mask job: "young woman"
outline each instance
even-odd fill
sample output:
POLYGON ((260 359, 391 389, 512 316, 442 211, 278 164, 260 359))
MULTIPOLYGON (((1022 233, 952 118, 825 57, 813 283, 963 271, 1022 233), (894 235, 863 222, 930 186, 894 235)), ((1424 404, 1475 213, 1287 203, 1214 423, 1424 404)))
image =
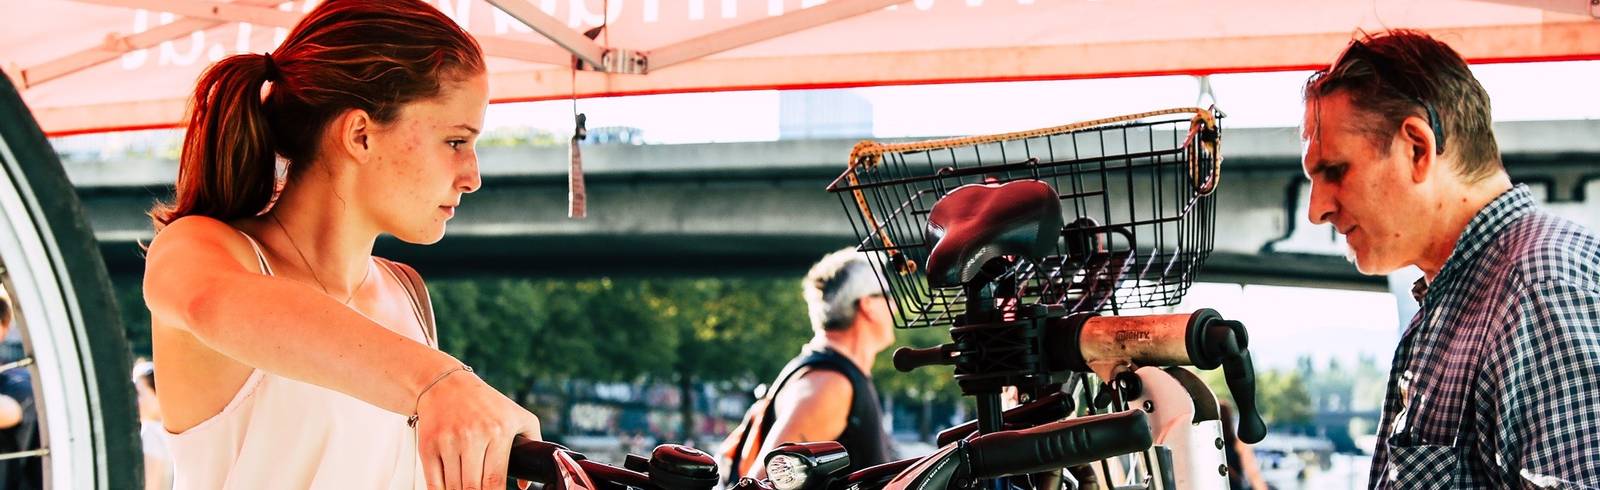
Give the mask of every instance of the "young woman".
POLYGON ((177 178, 175 202, 152 209, 157 234, 148 251, 144 292, 152 315, 154 362, 163 382, 159 395, 179 489, 258 488, 392 489, 399 488, 503 488, 508 451, 514 435, 540 436, 536 417, 480 380, 457 360, 435 348, 426 293, 409 268, 371 255, 375 239, 384 232, 409 243, 429 244, 440 240, 462 197, 481 186, 473 146, 487 109, 487 76, 481 50, 471 36, 431 6, 418 0, 328 0, 307 14, 275 52, 229 56, 210 67, 197 84, 177 178), (279 191, 279 164, 286 168, 279 191))

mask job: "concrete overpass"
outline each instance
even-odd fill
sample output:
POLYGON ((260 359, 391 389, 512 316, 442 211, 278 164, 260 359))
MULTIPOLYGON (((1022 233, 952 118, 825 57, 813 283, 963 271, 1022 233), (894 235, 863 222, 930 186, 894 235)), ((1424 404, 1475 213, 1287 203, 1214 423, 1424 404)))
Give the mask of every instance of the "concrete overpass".
MULTIPOLYGON (((480 148, 484 189, 466 197, 443 242, 431 247, 415 247, 387 239, 380 242, 380 254, 413 263, 429 275, 492 273, 551 275, 801 272, 819 254, 855 241, 839 199, 823 189, 840 172, 854 140, 789 140, 768 142, 671 145, 597 145, 584 147, 590 219, 566 219, 565 147, 480 148)), ((1341 246, 1330 229, 1305 222, 1305 189, 1299 167, 1299 141, 1293 128, 1227 129, 1215 253, 1200 279, 1385 289, 1384 279, 1362 277, 1341 257, 1341 246)), ((1600 121, 1502 122, 1496 129, 1512 178, 1530 184, 1559 213, 1600 229, 1600 121)), ((94 159, 73 157, 63 163, 80 194, 114 275, 138 274, 142 267, 137 241, 150 238, 150 227, 144 213, 156 199, 167 199, 177 163, 169 158, 94 159)))

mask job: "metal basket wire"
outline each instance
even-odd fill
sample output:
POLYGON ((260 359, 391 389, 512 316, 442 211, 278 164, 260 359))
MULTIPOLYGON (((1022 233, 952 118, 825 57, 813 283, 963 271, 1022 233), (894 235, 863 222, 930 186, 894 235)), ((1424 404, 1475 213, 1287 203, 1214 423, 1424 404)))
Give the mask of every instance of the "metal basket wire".
POLYGON ((877 276, 893 298, 896 322, 899 327, 951 326, 966 308, 963 288, 931 288, 922 267, 932 247, 923 237, 931 209, 945 194, 963 185, 1033 179, 1051 184, 1062 201, 1063 229, 1054 254, 1036 262, 1018 260, 1006 273, 1018 289, 1009 295, 1026 304, 1060 305, 1074 311, 1104 311, 1172 305, 1180 300, 1213 247, 1215 210, 1212 194, 1220 179, 1220 113, 1195 107, 1136 114, 1016 133, 891 144, 863 141, 852 151, 849 168, 827 188, 838 195, 856 231, 861 251, 881 253, 886 265, 877 276))

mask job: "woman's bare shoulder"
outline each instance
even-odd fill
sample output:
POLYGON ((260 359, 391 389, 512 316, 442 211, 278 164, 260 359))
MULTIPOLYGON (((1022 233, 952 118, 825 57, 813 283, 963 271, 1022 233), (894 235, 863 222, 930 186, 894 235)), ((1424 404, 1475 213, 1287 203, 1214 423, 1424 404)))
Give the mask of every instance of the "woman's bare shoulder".
POLYGON ((148 250, 149 267, 170 258, 197 265, 221 261, 237 263, 242 266, 255 263, 254 254, 249 243, 236 226, 207 216, 186 216, 171 223, 157 233, 148 250))
POLYGON ((237 231, 234 227, 223 221, 206 216, 193 215, 180 218, 167 225, 156 234, 155 240, 152 244, 152 248, 164 242, 185 242, 196 239, 211 240, 230 234, 236 235, 237 231))

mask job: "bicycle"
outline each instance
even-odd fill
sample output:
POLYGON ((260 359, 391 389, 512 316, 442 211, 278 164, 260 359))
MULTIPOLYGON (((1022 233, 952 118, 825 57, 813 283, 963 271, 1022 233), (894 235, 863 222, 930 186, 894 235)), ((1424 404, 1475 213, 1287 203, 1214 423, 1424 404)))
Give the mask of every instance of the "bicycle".
MULTIPOLYGON (((1120 489, 1227 488, 1219 406, 1209 388, 1182 365, 1208 370, 1221 367, 1241 411, 1240 439, 1257 443, 1266 433, 1254 403, 1254 377, 1245 326, 1205 308, 1190 314, 1121 315, 1123 309, 1175 305, 1213 246, 1215 190, 1220 178, 1220 113, 1196 108, 1152 112, 1017 133, 894 144, 864 141, 853 149, 848 170, 827 187, 840 198, 859 238, 858 249, 885 259, 876 276, 893 299, 897 327, 949 327, 952 341, 936 347, 897 350, 893 362, 900 371, 950 364, 963 394, 977 398, 977 420, 940 433, 936 453, 842 474, 849 457, 837 443, 784 444, 765 460, 769 480, 742 479, 733 487, 742 490, 848 490, 1047 489, 1099 485, 1120 489), (1002 411, 1001 390, 1016 386, 1020 406, 1002 411)), ((557 446, 529 441, 522 445, 521 460, 550 460, 555 464, 518 466, 524 479, 587 488, 705 490, 715 486, 716 462, 697 450, 664 444, 648 459, 631 457, 623 469, 590 462, 557 446)))
MULTIPOLYGON (((771 480, 742 479, 729 490, 842 490, 846 488, 948 488, 952 482, 972 478, 991 478, 1040 471, 1065 462, 1084 462, 1150 447, 1150 441, 1137 436, 1150 433, 1145 412, 1130 410, 1118 413, 1063 420, 1023 430, 1004 431, 955 441, 930 456, 896 461, 845 474, 841 471, 849 466, 848 454, 837 441, 780 445, 766 461, 771 480)), ((649 458, 629 454, 622 467, 595 462, 558 444, 516 437, 508 467, 508 477, 544 484, 547 490, 711 490, 719 480, 715 459, 700 450, 674 444, 657 445, 649 458)))
MULTIPOLYGON (((1109 484, 1114 472, 1124 476, 1119 488, 1206 488, 1226 485, 1220 414, 1215 397, 1184 365, 1206 370, 1222 367, 1241 411, 1240 439, 1257 443, 1266 433, 1254 403, 1254 382, 1246 328, 1209 310, 1177 315, 1122 315, 1124 309, 1176 305, 1214 245, 1215 195, 1221 176, 1221 114, 1211 109, 1187 108, 1143 113, 1015 133, 890 144, 863 141, 852 150, 849 168, 830 185, 857 231, 860 251, 879 254, 886 260, 877 277, 894 299, 898 327, 949 327, 952 342, 936 347, 896 351, 895 366, 904 371, 934 365, 951 365, 963 394, 977 398, 977 435, 1007 430, 1001 415, 1000 391, 1015 386, 1026 403, 1065 390, 1086 415, 1140 408, 1151 415, 1152 447, 1118 472, 1105 460, 1095 470, 1074 472, 1109 484)), ((983 486, 1000 489, 1007 483, 996 479, 983 486)))

